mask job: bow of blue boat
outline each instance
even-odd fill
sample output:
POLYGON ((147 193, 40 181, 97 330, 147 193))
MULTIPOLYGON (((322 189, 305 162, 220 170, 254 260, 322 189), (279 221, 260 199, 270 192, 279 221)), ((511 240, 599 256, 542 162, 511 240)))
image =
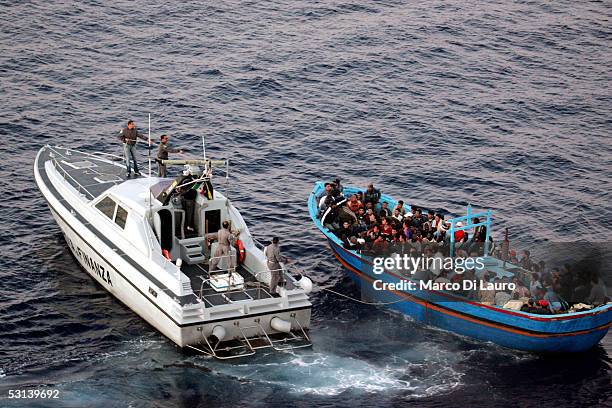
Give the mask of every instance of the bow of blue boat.
MULTIPOLYGON (((546 315, 508 309, 499 306, 482 304, 449 292, 430 290, 374 290, 373 283, 377 280, 388 283, 397 283, 411 278, 397 272, 386 270, 381 274, 373 274, 372 258, 356 250, 348 249, 336 235, 322 224, 320 219, 318 197, 325 188, 323 182, 316 182, 308 201, 309 214, 315 225, 325 236, 335 257, 350 272, 353 279, 367 297, 382 303, 390 303, 388 307, 407 315, 420 322, 480 340, 494 343, 510 348, 534 352, 578 352, 587 350, 595 346, 607 333, 612 323, 612 303, 606 304, 584 311, 546 315)), ((514 276, 513 272, 521 268, 488 256, 486 268, 499 276, 514 276)), ((380 201, 388 203, 391 208, 398 202, 388 195, 382 194, 380 201)), ((346 187, 343 190, 345 197, 363 190, 352 187, 346 187)))

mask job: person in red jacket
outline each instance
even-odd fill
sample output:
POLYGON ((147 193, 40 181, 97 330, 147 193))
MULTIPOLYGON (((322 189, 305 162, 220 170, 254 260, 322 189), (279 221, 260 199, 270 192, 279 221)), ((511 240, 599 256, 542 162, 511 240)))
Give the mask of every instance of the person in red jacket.
MULTIPOLYGON (((461 242, 466 238, 466 234, 464 230, 458 230, 454 232, 454 236, 455 242, 461 242)), ((456 227, 463 227, 463 223, 461 222, 457 222, 456 225, 456 227)))

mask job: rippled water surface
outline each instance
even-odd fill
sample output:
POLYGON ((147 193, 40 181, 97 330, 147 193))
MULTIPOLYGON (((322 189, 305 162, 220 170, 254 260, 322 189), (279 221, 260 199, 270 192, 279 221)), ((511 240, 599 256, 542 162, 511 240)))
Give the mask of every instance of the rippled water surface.
POLYGON ((73 258, 33 181, 32 164, 38 148, 47 143, 121 154, 114 133, 131 117, 144 132, 150 112, 154 137, 167 132, 176 144, 198 153, 202 134, 210 155, 232 157, 230 196, 256 234, 267 236, 272 232, 284 237, 284 251, 320 285, 355 296, 359 295, 309 220, 305 203, 314 180, 339 175, 349 184, 365 185, 370 179, 387 192, 417 204, 458 213, 468 203, 493 208, 498 225, 510 227, 512 240, 524 242, 578 238, 607 241, 612 238, 611 6, 609 2, 537 1, 476 2, 472 1, 284 1, 258 2, 145 3, 87 1, 69 5, 51 1, 0 1, 0 136, 2 199, 0 294, 0 405, 19 406, 18 402, 6 400, 7 390, 46 385, 62 393, 55 406, 330 406, 387 406, 409 404, 417 406, 593 406, 611 403, 610 334, 594 351, 579 356, 546 358, 507 350, 418 325, 396 314, 343 300, 319 289, 313 296, 312 349, 292 354, 266 354, 229 364, 186 355, 90 280, 73 258))

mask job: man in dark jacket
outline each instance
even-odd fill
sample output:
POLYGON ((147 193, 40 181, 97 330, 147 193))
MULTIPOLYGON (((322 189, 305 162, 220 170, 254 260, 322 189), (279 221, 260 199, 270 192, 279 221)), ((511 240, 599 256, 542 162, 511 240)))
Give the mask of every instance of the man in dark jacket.
POLYGON ((162 160, 168 160, 169 156, 167 155, 170 153, 182 153, 182 150, 173 148, 169 146, 168 141, 168 136, 164 134, 160 138, 160 143, 158 149, 157 155, 158 171, 158 177, 166 177, 166 165, 162 164, 162 160))
POLYGON ((131 161, 133 162, 135 175, 140 176, 140 173, 138 169, 136 154, 136 146, 137 138, 147 141, 149 140, 136 130, 133 120, 129 120, 127 123, 127 127, 121 130, 119 134, 119 139, 123 144, 124 153, 126 164, 126 175, 129 179, 131 172, 131 161))
POLYGON ((364 199, 364 203, 365 205, 370 201, 375 209, 381 197, 381 193, 378 189, 374 188, 373 184, 369 184, 367 189, 363 194, 364 199))

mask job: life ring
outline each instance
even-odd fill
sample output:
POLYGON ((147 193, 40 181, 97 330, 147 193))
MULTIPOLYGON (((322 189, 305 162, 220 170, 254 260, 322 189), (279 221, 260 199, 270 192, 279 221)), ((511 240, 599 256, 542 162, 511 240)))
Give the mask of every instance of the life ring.
POLYGON ((238 252, 238 264, 242 264, 245 260, 246 254, 245 248, 243 242, 240 240, 236 240, 235 245, 235 247, 238 252))

